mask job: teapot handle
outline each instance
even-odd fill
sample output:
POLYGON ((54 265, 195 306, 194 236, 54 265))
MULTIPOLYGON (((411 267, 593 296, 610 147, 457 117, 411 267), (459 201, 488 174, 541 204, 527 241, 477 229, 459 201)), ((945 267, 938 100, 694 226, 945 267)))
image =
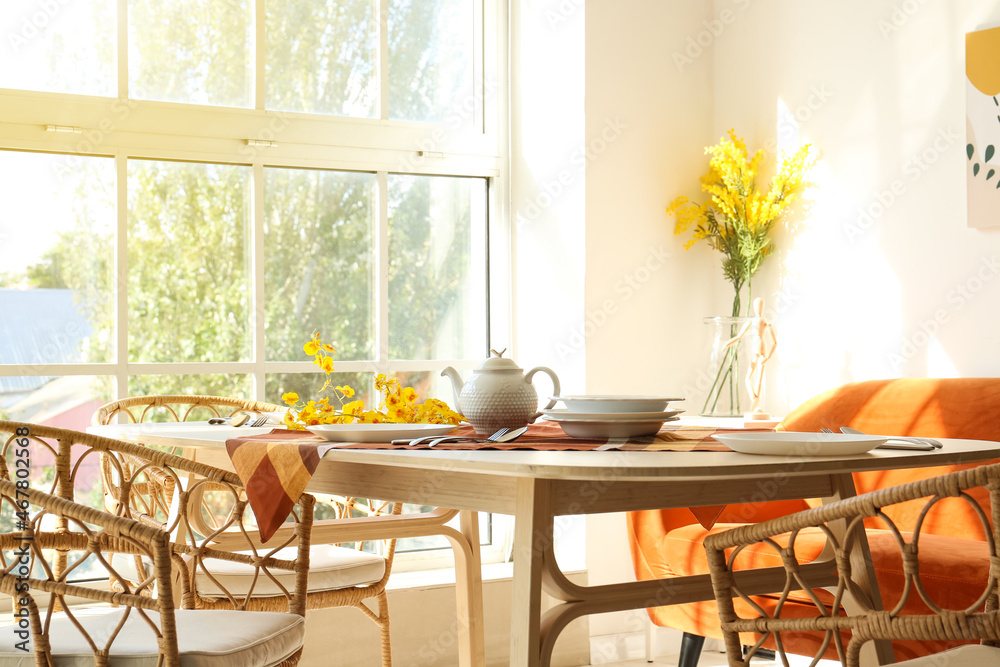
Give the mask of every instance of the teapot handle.
MULTIPOLYGON (((548 375, 552 381, 553 387, 553 396, 559 396, 560 392, 560 384, 557 376, 554 371, 546 367, 535 367, 525 374, 525 380, 530 384, 533 376, 537 372, 542 372, 548 375)), ((532 423, 543 413, 537 412, 528 417, 528 423, 532 423)), ((553 398, 547 403, 543 409, 549 409, 555 406, 557 400, 553 398)))

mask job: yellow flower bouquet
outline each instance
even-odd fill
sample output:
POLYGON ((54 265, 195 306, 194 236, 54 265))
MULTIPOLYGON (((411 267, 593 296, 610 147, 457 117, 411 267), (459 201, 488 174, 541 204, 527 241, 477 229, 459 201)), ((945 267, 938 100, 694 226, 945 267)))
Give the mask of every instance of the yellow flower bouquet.
MULTIPOLYGON (((790 155, 783 155, 776 175, 768 188, 758 188, 757 178, 764 151, 759 149, 751 158, 743 140, 731 129, 719 143, 704 150, 710 156, 708 172, 700 178, 701 189, 710 196, 704 204, 695 203, 683 195, 674 199, 667 208, 667 213, 676 216, 675 234, 683 234, 694 228, 690 238, 684 245, 688 250, 699 241, 705 240, 710 247, 721 252, 723 275, 734 287, 732 318, 741 316, 741 294, 745 284, 748 293, 746 315, 750 315, 752 300, 751 280, 774 249, 770 234, 782 215, 800 195, 807 185, 804 178, 814 162, 808 143, 790 155)), ((738 345, 728 347, 702 410, 703 414, 713 414, 721 394, 727 386, 735 402, 733 412, 739 415, 738 366, 738 345)), ((737 336, 737 327, 733 327, 732 336, 737 336)))
MULTIPOLYGON (((412 423, 459 424, 465 417, 449 408, 446 402, 435 399, 426 399, 423 403, 417 404, 418 394, 412 387, 402 388, 398 379, 377 374, 375 378, 376 390, 382 394, 382 400, 376 408, 367 408, 363 399, 352 400, 356 393, 352 387, 345 385, 332 387, 332 395, 316 400, 302 401, 296 392, 287 392, 281 398, 290 408, 284 416, 284 425, 291 430, 303 430, 307 427, 324 424, 369 423, 412 423)), ((305 353, 313 357, 313 362, 329 376, 334 371, 332 354, 336 352, 332 345, 323 342, 317 332, 304 346, 305 353)), ((321 390, 325 392, 331 388, 332 380, 328 377, 321 390)))
MULTIPOLYGON (((676 216, 675 234, 682 234, 694 227, 693 235, 685 244, 685 250, 704 238, 710 247, 723 253, 723 274, 733 285, 735 293, 732 311, 733 318, 741 314, 741 293, 744 283, 750 292, 750 283, 765 258, 773 252, 773 243, 768 236, 781 216, 805 189, 804 176, 813 163, 808 143, 791 155, 783 156, 776 176, 767 190, 757 187, 756 180, 764 152, 761 148, 750 158, 744 141, 731 129, 719 144, 706 148, 705 153, 711 155, 708 172, 700 178, 702 190, 711 196, 703 205, 692 202, 685 196, 678 196, 667 208, 667 213, 676 216)), ((753 300, 747 296, 747 314, 753 300)))

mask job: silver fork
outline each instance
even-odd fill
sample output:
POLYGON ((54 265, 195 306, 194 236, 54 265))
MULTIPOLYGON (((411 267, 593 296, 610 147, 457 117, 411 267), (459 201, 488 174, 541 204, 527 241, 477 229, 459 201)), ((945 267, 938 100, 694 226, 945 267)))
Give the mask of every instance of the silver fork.
POLYGON ((511 429, 508 427, 502 427, 492 434, 485 438, 458 438, 454 436, 446 436, 435 438, 427 443, 427 447, 433 447, 437 444, 450 440, 457 441, 470 441, 480 443, 495 442, 508 433, 511 429))
POLYGON ((248 425, 251 427, 260 427, 266 425, 270 419, 266 416, 258 416, 248 425))

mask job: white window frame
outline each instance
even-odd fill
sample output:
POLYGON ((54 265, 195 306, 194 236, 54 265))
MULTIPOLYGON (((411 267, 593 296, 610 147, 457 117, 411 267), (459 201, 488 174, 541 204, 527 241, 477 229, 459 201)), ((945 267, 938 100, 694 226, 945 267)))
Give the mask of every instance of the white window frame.
MULTIPOLYGON (((264 361, 264 295, 263 180, 265 166, 370 172, 377 176, 375 240, 375 340, 373 360, 337 361, 337 372, 441 371, 450 365, 467 374, 481 359, 391 360, 388 355, 388 177, 393 173, 487 178, 489 289, 489 341, 483 340, 483 357, 492 343, 512 347, 511 230, 508 208, 508 88, 507 84, 508 12, 506 0, 475 0, 474 81, 478 96, 469 103, 472 115, 483 121, 461 131, 449 125, 392 120, 388 118, 388 78, 383 75, 389 47, 384 29, 389 0, 373 0, 379 8, 379 118, 367 119, 265 109, 265 0, 253 0, 255 43, 253 109, 221 107, 129 99, 127 0, 117 0, 117 98, 7 89, 0 89, 0 150, 11 150, 113 158, 116 176, 116 321, 114 362, 0 366, 0 376, 113 376, 115 397, 128 396, 128 378, 136 375, 249 374, 254 399, 264 400, 266 374, 316 372, 312 361, 264 361), (251 223, 251 361, 226 363, 129 363, 127 321, 127 165, 130 158, 242 165, 252 168, 251 223)), ((484 548, 484 561, 502 558, 504 535, 493 551, 484 548)))

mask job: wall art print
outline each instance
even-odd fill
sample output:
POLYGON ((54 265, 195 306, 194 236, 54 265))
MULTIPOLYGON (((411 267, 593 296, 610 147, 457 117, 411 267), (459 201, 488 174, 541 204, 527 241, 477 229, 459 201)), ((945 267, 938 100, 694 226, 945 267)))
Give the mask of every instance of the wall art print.
POLYGON ((1000 226, 1000 27, 966 33, 967 142, 966 146, 967 168, 967 218, 969 227, 1000 226))

